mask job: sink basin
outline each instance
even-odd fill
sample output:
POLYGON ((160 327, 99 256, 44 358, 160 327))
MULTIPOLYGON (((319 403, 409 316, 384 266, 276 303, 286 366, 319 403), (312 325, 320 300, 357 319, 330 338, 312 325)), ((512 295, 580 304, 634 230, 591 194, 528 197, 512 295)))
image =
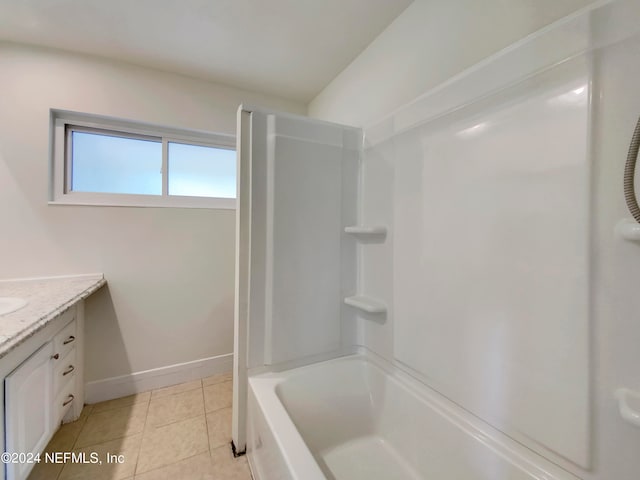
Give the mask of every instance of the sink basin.
POLYGON ((25 299, 17 297, 0 297, 0 316, 6 314, 11 313, 22 308, 27 305, 27 301, 25 299))

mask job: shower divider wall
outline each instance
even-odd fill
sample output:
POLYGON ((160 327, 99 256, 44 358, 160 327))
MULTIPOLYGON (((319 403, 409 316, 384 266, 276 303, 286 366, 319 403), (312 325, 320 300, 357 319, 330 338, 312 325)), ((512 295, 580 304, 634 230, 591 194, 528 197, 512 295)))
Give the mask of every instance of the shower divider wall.
MULTIPOLYGON (((372 387, 406 381, 465 418, 473 418, 483 435, 515 451, 521 446, 533 452, 526 462, 538 464, 522 478, 610 480, 632 480, 640 469, 640 431, 615 416, 613 388, 602 391, 599 364, 605 339, 599 337, 606 314, 597 248, 611 243, 602 230, 602 215, 617 211, 595 194, 619 195, 603 165, 611 138, 627 139, 615 129, 615 112, 624 117, 640 114, 640 4, 632 0, 599 3, 551 25, 463 73, 401 109, 362 135, 360 130, 246 107, 241 108, 240 159, 239 251, 234 442, 240 450, 249 431, 248 451, 255 478, 268 478, 269 459, 280 458, 282 478, 306 478, 283 445, 298 451, 306 444, 320 468, 306 473, 347 479, 312 447, 315 441, 304 425, 324 425, 312 400, 306 415, 292 379, 303 374, 284 371, 356 352, 380 365, 389 377, 384 381, 367 366, 343 381, 372 387), (303 445, 285 439, 288 430, 297 430, 303 445), (612 453, 607 440, 623 439, 619 453, 612 453), (635 82, 627 98, 616 90, 635 82), (248 407, 251 425, 244 427, 248 407)), ((349 417, 365 407, 345 401, 351 394, 326 376, 340 377, 335 366, 301 369, 328 389, 314 395, 347 410, 337 413, 345 441, 357 442, 356 420, 349 436, 349 417)), ((468 480, 521 478, 511 467, 483 468, 503 462, 490 451, 469 446, 462 450, 482 464, 468 480)), ((415 432, 402 427, 409 441, 437 446, 428 435, 449 436, 442 428, 415 432)), ((409 455, 397 463, 417 478, 437 471, 416 464, 409 455)), ((377 395, 371 389, 371 402, 411 401, 399 394, 377 395)), ((389 418, 373 416, 369 435, 389 418)), ((640 385, 638 375, 626 379, 631 389, 640 385)), ((411 409, 407 415, 428 416, 427 410, 411 409)), ((351 460, 367 462, 365 454, 351 460)), ((347 477, 357 478, 357 467, 347 477)))
POLYGON ((357 341, 355 312, 342 301, 356 292, 357 261, 355 239, 343 230, 357 221, 358 184, 362 145, 362 130, 242 105, 238 112, 238 181, 239 203, 237 223, 237 247, 234 410, 233 427, 234 449, 244 451, 247 373, 331 358, 353 351, 357 341))

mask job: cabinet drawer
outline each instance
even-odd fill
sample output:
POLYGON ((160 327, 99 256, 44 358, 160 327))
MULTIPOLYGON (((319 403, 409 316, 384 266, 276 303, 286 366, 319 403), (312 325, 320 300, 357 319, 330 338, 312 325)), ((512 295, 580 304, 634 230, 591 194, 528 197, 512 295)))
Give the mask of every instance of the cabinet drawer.
POLYGON ((67 355, 69 351, 75 347, 77 339, 76 323, 75 316, 75 308, 72 320, 53 338, 54 352, 54 357, 59 354, 58 360, 63 358, 67 355))
POLYGON ((55 397, 52 416, 53 418, 53 429, 55 430, 60 424, 67 411, 72 407, 75 398, 77 394, 76 387, 76 377, 72 376, 68 381, 62 385, 59 393, 55 397))
POLYGON ((69 379, 74 377, 77 369, 76 360, 76 348, 72 348, 66 355, 64 358, 56 360, 55 361, 53 381, 53 395, 54 397, 58 395, 63 387, 69 379))

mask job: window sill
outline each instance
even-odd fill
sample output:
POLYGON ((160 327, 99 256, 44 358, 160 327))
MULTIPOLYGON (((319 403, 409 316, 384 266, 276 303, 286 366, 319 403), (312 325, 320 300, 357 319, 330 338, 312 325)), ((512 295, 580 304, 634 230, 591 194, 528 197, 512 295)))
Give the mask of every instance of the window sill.
POLYGON ((129 207, 138 208, 184 208, 217 209, 232 210, 236 208, 236 198, 218 198, 175 196, 162 196, 115 194, 83 193, 76 193, 66 194, 59 198, 49 201, 48 204, 54 206, 62 205, 81 206, 129 207))

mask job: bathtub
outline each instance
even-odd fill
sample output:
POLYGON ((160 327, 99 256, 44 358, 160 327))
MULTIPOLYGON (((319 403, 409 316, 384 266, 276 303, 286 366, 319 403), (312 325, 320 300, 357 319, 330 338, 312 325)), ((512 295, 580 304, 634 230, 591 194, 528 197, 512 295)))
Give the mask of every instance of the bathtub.
POLYGON ((354 355, 277 373, 267 373, 249 377, 247 453, 255 480, 293 479, 298 480, 423 479, 448 480, 573 480, 577 478, 490 427, 446 399, 426 388, 398 369, 363 355, 354 355))

